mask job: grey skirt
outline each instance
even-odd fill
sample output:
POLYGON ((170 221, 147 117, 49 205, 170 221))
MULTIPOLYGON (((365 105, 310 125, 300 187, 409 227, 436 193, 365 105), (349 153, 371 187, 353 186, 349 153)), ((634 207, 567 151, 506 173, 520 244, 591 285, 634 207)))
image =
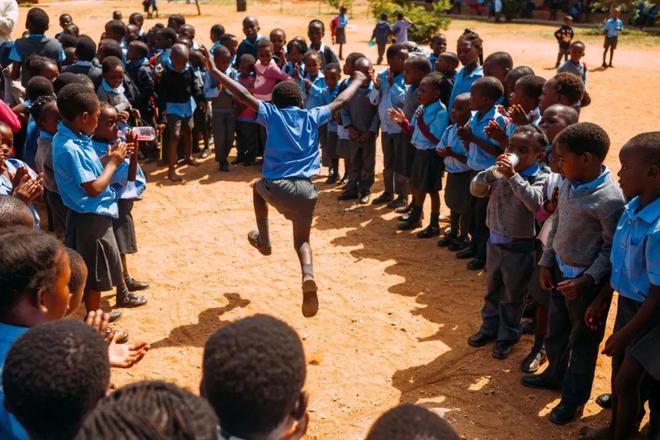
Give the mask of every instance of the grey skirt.
POLYGON ((472 200, 470 194, 470 185, 472 174, 469 170, 461 173, 447 173, 446 186, 444 195, 446 205, 451 211, 462 215, 470 213, 472 206, 472 200))
POLYGON ((296 224, 311 225, 318 194, 314 184, 308 178, 290 178, 274 180, 270 180, 263 178, 255 184, 254 190, 270 205, 286 218, 296 224))
POLYGON ((136 235, 132 213, 132 211, 134 200, 130 199, 120 199, 118 202, 118 207, 119 215, 117 219, 113 219, 113 228, 120 254, 132 254, 137 252, 137 248, 136 235))
POLYGON ((425 193, 439 192, 442 188, 442 178, 444 170, 444 161, 436 154, 435 149, 422 150, 416 149, 410 180, 411 185, 418 190, 425 193))
POLYGON ((336 31, 335 36, 335 40, 336 44, 346 44, 346 35, 345 28, 337 28, 336 31))

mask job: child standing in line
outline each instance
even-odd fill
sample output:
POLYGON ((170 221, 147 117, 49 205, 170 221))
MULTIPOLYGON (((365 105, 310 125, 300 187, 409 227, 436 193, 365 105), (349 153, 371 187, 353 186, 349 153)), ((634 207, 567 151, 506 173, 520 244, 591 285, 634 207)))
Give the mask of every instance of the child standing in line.
POLYGON ((283 72, 292 77, 298 79, 303 78, 305 68, 304 61, 304 57, 307 51, 307 46, 305 41, 301 38, 296 37, 287 43, 287 61, 282 69, 283 72))
POLYGON ((555 68, 559 68, 562 57, 566 61, 568 57, 569 48, 572 40, 574 36, 574 32, 572 27, 573 19, 569 14, 564 17, 564 23, 555 31, 554 36, 558 43, 559 48, 555 66, 555 68))
POLYGON ((135 107, 140 112, 140 119, 146 124, 155 128, 155 113, 154 109, 155 91, 156 87, 154 71, 148 60, 148 48, 144 42, 137 40, 130 43, 128 48, 127 57, 126 71, 138 90, 138 95, 135 107))
POLYGON ((387 14, 383 13, 380 17, 379 21, 374 28, 370 40, 370 44, 374 41, 377 47, 378 55, 376 65, 381 65, 385 52, 387 44, 389 41, 390 37, 393 33, 390 25, 388 22, 388 18, 387 14))
POLYGON ((537 388, 561 389, 561 401, 550 413, 550 422, 562 425, 575 419, 590 396, 599 346, 604 334, 604 326, 596 330, 587 328, 584 317, 586 310, 601 290, 611 270, 610 255, 613 236, 626 199, 603 162, 609 149, 609 137, 603 129, 593 123, 577 123, 563 130, 555 139, 557 154, 566 180, 560 188, 557 206, 546 246, 540 261, 540 284, 543 289, 551 290, 548 331, 545 340, 549 366, 542 374, 523 376, 522 385, 537 388))
POLYGON ((209 51, 212 56, 217 47, 222 44, 221 40, 225 33, 225 27, 220 24, 214 24, 210 30, 210 39, 212 44, 209 51))
POLYGON ((561 104, 573 107, 579 112, 579 105, 584 95, 584 83, 581 78, 573 74, 564 72, 558 74, 551 78, 544 84, 539 104, 540 111, 543 112, 550 106, 556 104, 561 104))
MULTIPOLYGON (((337 124, 334 113, 327 125, 327 133, 326 148, 322 153, 325 158, 325 162, 329 164, 329 174, 325 183, 329 185, 336 183, 339 177, 339 166, 338 143, 337 124)), ((338 63, 331 63, 326 66, 324 74, 325 76, 325 86, 323 92, 323 101, 324 105, 331 103, 337 96, 339 92, 339 80, 341 76, 341 69, 338 63)))
POLYGON ((463 67, 456 73, 452 91, 447 108, 450 112, 455 97, 462 93, 471 92, 471 86, 475 81, 484 76, 483 69, 478 63, 483 50, 482 47, 483 42, 479 35, 471 31, 463 34, 459 37, 457 44, 457 55, 463 67))
POLYGON ((327 65, 333 63, 338 63, 339 61, 337 56, 330 46, 325 45, 322 40, 325 33, 325 25, 321 20, 315 19, 310 21, 308 27, 309 49, 318 52, 321 57, 321 69, 324 70, 327 65))
POLYGON ((347 9, 345 6, 341 6, 339 10, 339 14, 333 19, 331 28, 332 32, 332 44, 339 44, 339 60, 343 60, 343 45, 346 44, 346 28, 348 24, 347 9))
POLYGON ((278 28, 272 30, 269 36, 269 38, 273 45, 273 59, 281 70, 287 62, 286 56, 287 52, 286 47, 286 34, 284 30, 278 28))
MULTIPOLYGON (((246 166, 250 166, 254 163, 258 151, 259 133, 259 128, 254 125, 255 114, 247 107, 240 102, 236 100, 236 135, 237 157, 231 164, 237 164, 242 163, 246 166)), ((244 54, 240 60, 240 65, 238 82, 249 91, 253 90, 255 82, 255 75, 254 68, 256 60, 251 54, 244 54)))
POLYGON ((611 16, 604 24, 604 31, 605 37, 602 68, 613 67, 612 63, 614 50, 617 48, 618 41, 618 37, 623 29, 624 25, 623 21, 619 19, 620 13, 620 9, 615 7, 612 11, 611 16), (608 50, 610 51, 609 64, 606 64, 606 57, 608 50))
POLYGON ((255 17, 249 16, 243 19, 242 28, 245 37, 236 50, 236 59, 239 63, 243 54, 249 54, 256 58, 257 58, 257 42, 263 38, 259 34, 260 27, 258 21, 255 17))
POLYGON ((237 39, 235 35, 231 34, 224 34, 220 39, 220 44, 228 48, 232 56, 231 61, 231 66, 238 70, 238 66, 240 61, 237 57, 237 48, 239 44, 237 39))
POLYGON ((273 59, 273 46, 269 39, 261 39, 257 44, 258 59, 254 67, 256 74, 255 82, 252 92, 256 98, 261 100, 270 101, 272 90, 278 82, 289 80, 290 76, 281 70, 277 65, 273 59))
POLYGON ((439 55, 438 60, 436 64, 435 70, 439 72, 447 79, 451 86, 453 91, 456 73, 457 68, 460 63, 458 57, 455 53, 445 51, 439 55))
POLYGON ((580 41, 576 41, 571 44, 569 50, 570 57, 566 62, 557 69, 557 73, 568 72, 580 77, 586 85, 587 79, 587 68, 586 63, 580 61, 585 56, 585 45, 580 41))
POLYGON ((106 102, 115 107, 122 117, 123 121, 127 122, 132 112, 132 106, 125 94, 123 83, 124 77, 124 66, 119 58, 112 56, 108 56, 103 61, 102 65, 103 79, 97 90, 97 95, 99 98, 100 102, 106 102))
MULTIPOLYGON (((309 110, 325 105, 332 101, 327 102, 327 90, 324 73, 320 70, 321 62, 321 54, 313 50, 306 52, 304 59, 305 71, 303 76, 300 81, 300 85, 303 92, 305 109, 309 110)), ((327 136, 328 124, 324 124, 319 127, 319 142, 321 150, 321 165, 325 167, 331 167, 331 163, 327 153, 327 136)))
POLYGON ((443 34, 438 34, 432 38, 430 47, 432 51, 428 57, 432 67, 432 71, 436 71, 436 65, 441 54, 445 52, 447 47, 447 37, 443 34))
POLYGON ((420 82, 419 106, 415 112, 411 122, 406 119, 403 110, 393 107, 389 111, 389 117, 406 131, 412 135, 411 142, 416 148, 410 180, 413 195, 414 205, 407 220, 397 227, 401 230, 411 230, 421 226, 421 221, 423 206, 427 193, 431 199, 431 213, 429 225, 417 234, 417 238, 431 238, 439 235, 440 196, 439 192, 442 188, 442 179, 444 172, 444 164, 441 158, 436 154, 435 150, 448 124, 448 115, 445 107, 440 100, 440 96, 446 92, 447 86, 446 81, 440 73, 432 72, 420 82))

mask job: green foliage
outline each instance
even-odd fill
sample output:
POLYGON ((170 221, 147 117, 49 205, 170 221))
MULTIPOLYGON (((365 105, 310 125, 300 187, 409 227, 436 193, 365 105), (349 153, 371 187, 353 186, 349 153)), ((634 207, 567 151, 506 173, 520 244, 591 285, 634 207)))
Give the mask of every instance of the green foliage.
POLYGON ((402 12, 408 20, 409 20, 415 25, 409 29, 408 34, 410 39, 418 43, 427 43, 441 29, 446 29, 450 23, 450 19, 447 15, 447 11, 451 9, 451 5, 449 0, 438 0, 433 3, 433 9, 429 11, 422 6, 401 1, 383 0, 371 0, 370 5, 372 16, 378 20, 383 13, 387 14, 391 22, 396 19, 397 13, 402 12))
POLYGON ((518 16, 521 10, 523 4, 523 0, 503 0, 502 5, 502 11, 507 20, 510 21, 518 16))
POLYGON ((333 9, 338 11, 341 6, 345 6, 350 12, 352 9, 352 0, 322 0, 333 9))

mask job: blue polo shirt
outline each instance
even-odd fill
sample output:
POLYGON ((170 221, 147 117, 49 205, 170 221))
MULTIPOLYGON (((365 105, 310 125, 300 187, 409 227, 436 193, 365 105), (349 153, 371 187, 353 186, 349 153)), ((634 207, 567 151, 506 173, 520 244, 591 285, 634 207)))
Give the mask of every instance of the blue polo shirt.
MULTIPOLYGON (((480 139, 487 141, 490 144, 499 148, 498 143, 484 133, 484 130, 488 125, 491 120, 495 120, 500 127, 505 128, 507 124, 507 118, 499 113, 494 105, 483 117, 479 112, 473 112, 469 122, 469 125, 473 135, 480 139)), ((496 160, 496 156, 490 154, 480 148, 476 144, 472 143, 470 145, 467 164, 472 170, 479 171, 485 170, 495 164, 496 160)))
POLYGON ((628 203, 617 226, 612 245, 610 260, 612 264, 611 286, 621 295, 641 303, 646 299, 652 285, 660 286, 660 199, 656 199, 650 204, 640 209, 641 198, 637 197, 628 203))
POLYGON ((430 132, 434 135, 436 139, 440 140, 447 126, 448 120, 448 114, 444 105, 439 100, 427 106, 420 106, 416 112, 411 123, 414 127, 411 143, 419 150, 435 149, 438 142, 433 142, 425 136, 419 128, 417 121, 419 109, 424 108, 423 119, 430 132))
MULTIPOLYGON (((458 125, 453 123, 451 126, 447 127, 442 136, 438 148, 442 148, 449 147, 454 153, 468 157, 468 153, 465 148, 463 140, 458 137, 456 133, 458 125)), ((462 173, 470 170, 466 163, 464 163, 453 157, 444 157, 445 170, 449 173, 462 173)))
POLYGON ((98 155, 93 147, 91 138, 83 134, 76 134, 63 124, 59 122, 57 131, 52 142, 53 166, 57 185, 64 205, 78 213, 91 213, 99 215, 110 216, 114 218, 118 218, 117 196, 114 189, 109 185, 96 197, 90 196, 81 185, 95 180, 104 172, 104 167, 100 161, 98 155))
POLYGON ((473 83, 484 76, 482 66, 477 66, 475 69, 468 73, 466 71, 466 67, 462 67, 456 74, 454 79, 454 83, 448 106, 448 110, 451 110, 454 101, 457 96, 463 93, 470 92, 473 83))
POLYGON ((263 177, 270 180, 290 178, 310 178, 318 174, 320 169, 319 154, 318 127, 330 121, 331 113, 329 106, 318 107, 310 110, 293 107, 281 109, 272 104, 261 101, 257 113, 256 121, 267 129, 267 137, 263 159, 263 177))
POLYGON ((300 83, 305 97, 305 108, 310 109, 322 106, 328 104, 325 101, 325 95, 327 91, 327 87, 325 83, 325 78, 322 72, 319 71, 316 78, 312 80, 309 74, 305 71, 304 78, 312 82, 310 89, 306 90, 303 82, 300 83))
MULTIPOLYGON (((13 415, 5 408, 4 395, 2 388, 2 384, 0 381, 0 438, 4 440, 28 440, 27 434, 23 428, 13 415)), ((0 373, 5 361, 10 348, 17 339, 29 330, 29 328, 0 323, 0 373)))
MULTIPOLYGON (((128 181, 128 177, 130 161, 130 157, 127 156, 124 161, 115 171, 111 180, 110 184, 117 194, 118 199, 123 199, 130 200, 139 198, 146 188, 146 178, 140 166, 138 165, 136 177, 135 181, 128 181)), ((106 154, 111 143, 92 140, 92 145, 99 158, 106 154)))
POLYGON ((604 24, 604 29, 607 33, 607 37, 610 38, 618 36, 620 32, 624 27, 623 21, 619 19, 609 18, 604 24))
POLYGON ((392 134, 396 134, 401 132, 400 126, 389 119, 388 110, 393 107, 402 109, 404 105, 406 92, 406 87, 403 74, 397 74, 394 78, 391 86, 387 80, 388 71, 384 70, 378 74, 380 81, 380 88, 370 92, 370 98, 371 102, 378 105, 378 112, 381 123, 381 129, 383 133, 392 134))

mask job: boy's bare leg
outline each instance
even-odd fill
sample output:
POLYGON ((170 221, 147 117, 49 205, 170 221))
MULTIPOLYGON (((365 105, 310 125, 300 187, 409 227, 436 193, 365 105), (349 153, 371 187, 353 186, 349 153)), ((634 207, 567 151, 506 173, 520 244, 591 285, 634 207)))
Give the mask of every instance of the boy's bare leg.
POLYGON ((169 137, 168 144, 168 179, 173 182, 178 182, 182 181, 182 177, 176 174, 177 151, 177 147, 179 142, 180 136, 180 132, 175 133, 171 133, 169 137))
POLYGON ((612 67, 613 56, 614 48, 612 47, 610 47, 609 65, 609 67, 612 67))
POLYGON ((248 239, 251 245, 257 249, 264 255, 271 255, 271 247, 269 234, 268 213, 268 205, 258 192, 256 188, 253 188, 253 203, 257 227, 257 231, 250 231, 248 235, 248 239))
POLYGON ((318 288, 314 279, 312 255, 311 247, 309 242, 310 238, 311 224, 303 224, 293 223, 293 230, 294 246, 298 255, 302 273, 302 285, 303 295, 302 312, 304 317, 311 317, 316 315, 318 311, 319 305, 317 293, 318 288))
POLYGON ((101 305, 101 292, 96 290, 86 288, 84 292, 83 299, 85 306, 87 312, 99 310, 101 305))
POLYGON ((183 138, 185 157, 185 163, 192 166, 199 166, 199 162, 196 161, 192 156, 192 131, 189 125, 184 124, 181 131, 181 135, 183 138))
POLYGON ((614 386, 614 398, 615 412, 613 412, 612 427, 614 434, 613 438, 616 440, 625 440, 631 438, 637 429, 641 409, 640 392, 640 388, 644 375, 644 369, 627 355, 617 374, 614 386))

